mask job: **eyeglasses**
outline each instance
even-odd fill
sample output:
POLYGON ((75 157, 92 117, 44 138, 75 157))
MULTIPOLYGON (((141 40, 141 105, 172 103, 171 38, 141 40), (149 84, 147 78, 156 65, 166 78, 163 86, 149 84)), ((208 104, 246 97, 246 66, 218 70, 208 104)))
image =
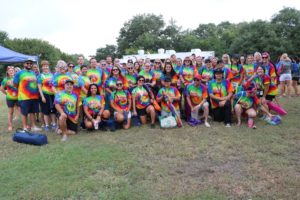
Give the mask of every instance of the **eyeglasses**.
POLYGON ((111 70, 113 71, 117 71, 119 70, 115 68, 113 69, 111 70))
POLYGON ((32 65, 34 63, 30 62, 26 62, 27 65, 32 65))
POLYGON ((267 59, 269 57, 262 57, 263 59, 267 59))
POLYGON ((115 84, 118 86, 122 86, 124 84, 120 83, 115 84))
POLYGON ((106 66, 106 64, 101 64, 102 66, 106 66))
POLYGON ((141 82, 145 82, 145 80, 143 79, 141 79, 137 81, 141 82))
POLYGON ((74 65, 70 65, 67 67, 74 68, 74 65))
POLYGON ((7 69, 14 69, 14 66, 8 66, 7 69))
POLYGON ((134 69, 131 67, 126 68, 129 70, 134 69))

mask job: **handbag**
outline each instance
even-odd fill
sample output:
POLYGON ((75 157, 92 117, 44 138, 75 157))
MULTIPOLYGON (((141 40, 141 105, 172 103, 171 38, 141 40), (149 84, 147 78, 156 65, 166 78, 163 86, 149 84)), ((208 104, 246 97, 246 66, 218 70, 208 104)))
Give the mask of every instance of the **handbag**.
POLYGON ((161 128, 173 128, 177 126, 177 123, 174 117, 173 116, 169 116, 165 117, 160 116, 159 119, 161 128))
POLYGON ((19 127, 13 135, 12 138, 13 141, 20 143, 35 145, 39 146, 43 145, 48 144, 47 136, 43 134, 33 133, 30 132, 22 129, 20 128, 19 127))

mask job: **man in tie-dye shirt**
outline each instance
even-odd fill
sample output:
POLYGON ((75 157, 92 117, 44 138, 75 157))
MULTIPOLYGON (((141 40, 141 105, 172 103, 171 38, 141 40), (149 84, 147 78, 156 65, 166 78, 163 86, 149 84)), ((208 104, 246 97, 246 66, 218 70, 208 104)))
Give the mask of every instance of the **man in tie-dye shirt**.
POLYGON ((55 95, 55 99, 54 102, 57 113, 59 120, 59 129, 63 136, 61 141, 66 141, 67 139, 67 135, 69 134, 73 134, 77 132, 77 126, 79 115, 79 111, 81 104, 81 103, 77 94, 72 91, 74 83, 72 79, 69 79, 65 81, 65 90, 55 95))
POLYGON ((30 128, 28 124, 28 116, 30 117, 31 123, 31 130, 34 131, 40 131, 41 129, 36 126, 35 121, 35 113, 39 113, 39 106, 37 106, 39 103, 38 99, 39 97, 37 82, 37 78, 35 74, 31 69, 32 69, 33 61, 32 59, 28 59, 28 60, 24 62, 24 69, 18 72, 15 76, 13 81, 14 85, 18 88, 18 99, 21 110, 23 127, 26 130, 30 128))

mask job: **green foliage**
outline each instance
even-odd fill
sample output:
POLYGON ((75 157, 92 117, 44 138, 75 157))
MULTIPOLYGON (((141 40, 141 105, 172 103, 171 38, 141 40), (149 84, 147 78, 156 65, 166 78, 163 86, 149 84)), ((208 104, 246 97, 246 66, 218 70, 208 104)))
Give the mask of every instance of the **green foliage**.
POLYGON ((106 45, 106 47, 104 48, 99 48, 97 49, 95 58, 99 61, 99 60, 106 59, 107 54, 108 55, 111 55, 114 59, 117 55, 117 46, 113 45, 106 45))
POLYGON ((0 45, 2 45, 3 47, 5 40, 9 39, 8 38, 8 33, 4 31, 1 31, 0 29, 0 45))

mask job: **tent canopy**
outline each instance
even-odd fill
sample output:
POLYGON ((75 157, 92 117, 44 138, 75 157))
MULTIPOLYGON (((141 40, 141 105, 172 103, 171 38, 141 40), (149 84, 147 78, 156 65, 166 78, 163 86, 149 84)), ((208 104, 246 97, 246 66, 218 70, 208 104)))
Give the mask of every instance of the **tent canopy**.
POLYGON ((14 63, 23 62, 29 59, 32 59, 34 61, 38 61, 38 56, 28 55, 27 55, 20 53, 14 51, 9 49, 2 46, 0 46, 0 63, 14 63))

